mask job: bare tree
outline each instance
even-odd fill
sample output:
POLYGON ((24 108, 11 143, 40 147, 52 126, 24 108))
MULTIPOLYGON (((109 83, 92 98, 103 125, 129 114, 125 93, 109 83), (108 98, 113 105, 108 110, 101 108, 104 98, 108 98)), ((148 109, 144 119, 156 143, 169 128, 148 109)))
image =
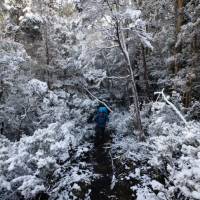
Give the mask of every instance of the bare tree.
POLYGON ((108 9, 107 13, 104 13, 104 17, 107 22, 109 26, 101 28, 105 31, 107 40, 111 45, 110 47, 105 47, 105 49, 119 48, 126 62, 127 70, 131 79, 131 88, 133 96, 133 101, 135 116, 137 127, 136 127, 141 139, 144 139, 144 131, 142 125, 139 106, 139 100, 138 93, 136 85, 134 65, 132 64, 130 56, 131 52, 129 48, 128 43, 130 44, 130 40, 133 44, 136 41, 143 44, 146 47, 152 47, 149 41, 148 35, 142 27, 136 25, 139 22, 140 11, 135 10, 131 7, 129 7, 128 3, 124 2, 116 1, 111 1, 107 0, 103 2, 104 6, 106 5, 106 9, 108 9), (108 12, 110 15, 110 17, 108 17, 108 12), (131 15, 128 18, 127 15, 131 15), (132 23, 136 23, 133 26, 132 23), (125 15, 122 14, 125 13, 125 15))
POLYGON ((134 107, 136 119, 138 131, 139 131, 141 139, 144 137, 144 133, 141 121, 140 111, 139 106, 139 101, 138 94, 136 86, 136 82, 135 81, 133 67, 130 60, 130 56, 129 54, 127 45, 125 39, 124 32, 122 28, 121 23, 116 19, 115 23, 116 27, 117 41, 122 52, 127 63, 128 70, 130 74, 131 78, 131 85, 133 96, 134 103, 134 107))

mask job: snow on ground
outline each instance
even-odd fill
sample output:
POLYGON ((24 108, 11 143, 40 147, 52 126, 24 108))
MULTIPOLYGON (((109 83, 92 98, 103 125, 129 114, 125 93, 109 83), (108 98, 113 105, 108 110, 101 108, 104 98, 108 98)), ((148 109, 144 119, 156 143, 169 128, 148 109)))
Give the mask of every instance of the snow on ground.
MULTIPOLYGON (((51 192, 47 189, 52 185, 51 181, 57 180, 60 175, 65 174, 62 184, 64 184, 66 188, 72 188, 70 184, 78 182, 82 180, 89 181, 89 177, 92 172, 88 169, 85 168, 86 164, 82 162, 71 168, 69 168, 72 157, 75 151, 77 159, 87 152, 88 152, 91 147, 82 145, 77 150, 77 146, 86 138, 91 136, 94 132, 94 124, 87 124, 87 120, 93 110, 93 107, 96 103, 88 99, 82 99, 76 95, 70 100, 74 103, 70 110, 66 105, 65 100, 58 99, 59 93, 48 91, 45 83, 37 80, 30 81, 30 85, 33 85, 34 92, 38 92, 46 103, 47 104, 42 104, 43 113, 45 109, 49 112, 49 108, 51 109, 51 115, 48 115, 49 120, 55 121, 54 123, 50 123, 47 127, 36 130, 32 136, 24 136, 17 142, 11 142, 3 137, 2 137, 0 145, 0 169, 1 173, 0 180, 0 199, 5 199, 11 195, 18 192, 26 198, 26 199, 35 197, 39 192, 51 192), (49 107, 49 102, 52 101, 52 97, 56 99, 54 106, 49 107), (63 163, 66 163, 64 172, 59 173, 62 168, 63 163)), ((62 186, 60 184, 57 190, 62 186)))
POLYGON ((82 199, 86 199, 89 193, 89 189, 91 184, 91 181, 93 176, 93 172, 91 166, 87 163, 81 160, 85 159, 85 158, 93 146, 88 143, 83 144, 85 145, 81 145, 77 147, 76 152, 71 159, 62 166, 62 168, 59 168, 55 173, 58 181, 56 181, 50 189, 50 200, 58 199, 60 200, 73 199, 77 199, 77 196, 82 199))
POLYGON ((193 199, 200 199, 198 194, 200 193, 199 170, 199 164, 200 162, 199 157, 200 133, 200 123, 193 121, 188 122, 188 127, 184 127, 184 126, 174 112, 173 118, 177 119, 172 121, 168 115, 171 112, 171 108, 164 103, 154 103, 151 107, 151 113, 150 120, 146 126, 146 142, 139 142, 136 135, 128 129, 124 128, 124 124, 127 128, 131 123, 131 118, 129 112, 120 112, 116 113, 111 116, 110 127, 115 127, 116 132, 114 136, 114 142, 112 148, 112 152, 115 156, 115 159, 120 159, 122 163, 126 164, 130 163, 123 178, 130 180, 136 180, 139 182, 135 185, 134 181, 131 188, 136 194, 137 200, 152 199, 150 200, 164 199, 172 199, 172 197, 183 196, 193 199))

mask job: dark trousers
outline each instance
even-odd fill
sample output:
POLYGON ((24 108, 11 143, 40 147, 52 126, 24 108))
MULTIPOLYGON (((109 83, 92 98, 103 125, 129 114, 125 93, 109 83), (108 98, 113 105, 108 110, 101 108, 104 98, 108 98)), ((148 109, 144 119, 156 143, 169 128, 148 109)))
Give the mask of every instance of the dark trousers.
POLYGON ((101 144, 104 142, 105 136, 105 127, 102 127, 96 126, 95 131, 96 132, 95 135, 95 143, 96 145, 101 144))

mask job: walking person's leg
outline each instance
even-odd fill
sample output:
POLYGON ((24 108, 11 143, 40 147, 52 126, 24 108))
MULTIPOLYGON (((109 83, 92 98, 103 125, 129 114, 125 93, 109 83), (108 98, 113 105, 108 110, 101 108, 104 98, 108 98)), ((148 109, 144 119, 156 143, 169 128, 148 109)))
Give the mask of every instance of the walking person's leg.
POLYGON ((102 127, 101 130, 101 143, 104 143, 105 139, 105 127, 102 127))
POLYGON ((100 127, 96 126, 95 129, 95 146, 98 146, 100 143, 101 136, 101 132, 100 127))

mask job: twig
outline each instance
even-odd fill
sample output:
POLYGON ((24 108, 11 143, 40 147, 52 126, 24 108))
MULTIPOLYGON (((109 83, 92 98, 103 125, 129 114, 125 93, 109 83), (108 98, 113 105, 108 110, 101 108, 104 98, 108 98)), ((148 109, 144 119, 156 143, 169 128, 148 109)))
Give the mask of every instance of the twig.
POLYGON ((130 75, 126 75, 128 76, 118 77, 117 76, 105 77, 108 79, 126 79, 130 77, 130 75))
POLYGON ((102 104, 111 112, 113 112, 113 110, 104 102, 100 100, 95 96, 85 87, 83 88, 95 99, 102 104))
POLYGON ((113 174, 111 183, 110 188, 112 191, 115 186, 116 182, 115 169, 115 168, 112 156, 111 152, 109 150, 109 154, 111 159, 112 168, 113 174))
POLYGON ((154 94, 162 95, 162 97, 166 103, 170 105, 171 107, 182 120, 185 124, 187 128, 188 125, 186 120, 179 110, 175 107, 175 105, 168 100, 164 93, 164 89, 160 92, 155 92, 154 94))

